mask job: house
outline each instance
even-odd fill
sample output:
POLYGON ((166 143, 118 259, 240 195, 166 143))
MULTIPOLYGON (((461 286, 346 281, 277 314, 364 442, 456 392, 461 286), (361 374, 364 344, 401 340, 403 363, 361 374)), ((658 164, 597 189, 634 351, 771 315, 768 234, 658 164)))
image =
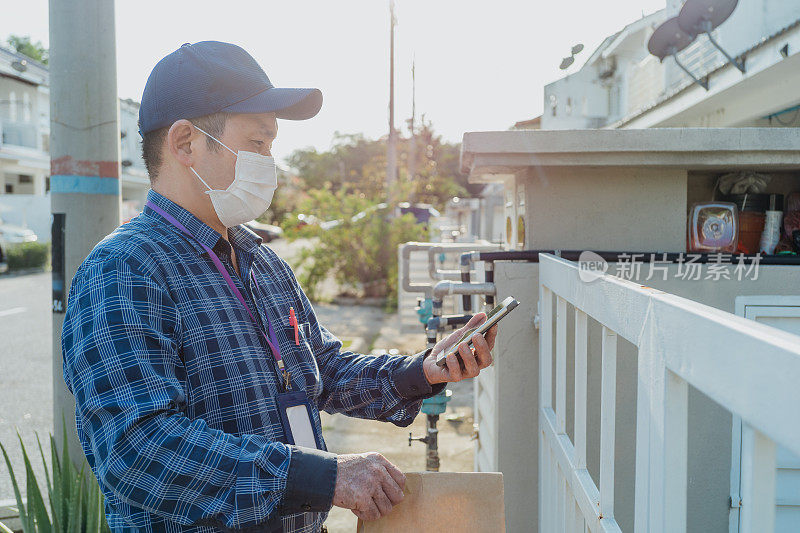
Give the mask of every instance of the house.
POLYGON ((731 16, 712 32, 712 36, 731 57, 744 59, 745 72, 740 72, 704 34, 698 35, 689 46, 677 54, 678 60, 699 80, 708 82, 708 90, 692 80, 669 56, 662 62, 647 51, 647 44, 654 30, 667 19, 678 15, 682 2, 669 0, 665 8, 629 24, 603 41, 579 70, 545 86, 542 129, 582 129, 589 128, 632 129, 654 127, 800 127, 800 94, 796 89, 800 84, 800 3, 777 0, 752 0, 739 2, 731 16))

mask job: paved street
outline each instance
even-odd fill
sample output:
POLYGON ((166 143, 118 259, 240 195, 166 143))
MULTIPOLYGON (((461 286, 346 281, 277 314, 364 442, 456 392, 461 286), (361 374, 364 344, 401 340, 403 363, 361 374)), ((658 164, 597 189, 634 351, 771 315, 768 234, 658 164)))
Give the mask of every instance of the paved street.
MULTIPOLYGON (((50 304, 51 292, 51 276, 49 272, 18 276, 0 276, 0 390, 3 396, 0 400, 0 440, 6 448, 14 465, 18 480, 24 483, 24 466, 21 450, 15 434, 18 428, 40 478, 45 479, 34 434, 38 432, 49 461, 49 447, 47 435, 52 431, 52 333, 50 304)), ((0 501, 15 498, 4 460, 0 464, 0 501)))

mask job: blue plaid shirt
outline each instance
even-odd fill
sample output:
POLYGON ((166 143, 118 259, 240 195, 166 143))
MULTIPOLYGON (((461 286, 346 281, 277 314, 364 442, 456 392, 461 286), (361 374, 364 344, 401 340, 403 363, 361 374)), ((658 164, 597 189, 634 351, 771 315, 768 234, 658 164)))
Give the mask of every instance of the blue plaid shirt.
POLYGON ((255 325, 200 245, 149 208, 99 243, 78 270, 72 284, 62 334, 64 380, 76 399, 76 424, 83 449, 104 494, 106 516, 111 529, 172 532, 251 531, 318 532, 331 505, 336 476, 335 454, 286 444, 274 397, 283 390, 273 357, 259 330, 271 320, 295 390, 305 390, 312 403, 312 423, 321 435, 319 409, 407 426, 419 411, 422 399, 438 392, 443 386, 430 387, 422 371, 422 356, 367 356, 341 350, 342 343, 318 323, 311 305, 288 266, 253 233, 240 225, 229 230, 230 243, 234 246, 241 275, 232 268, 229 242, 190 213, 152 190, 148 198, 179 221, 200 241, 216 251, 261 323, 255 325), (301 325, 298 345, 288 319, 288 307, 293 306, 301 325))

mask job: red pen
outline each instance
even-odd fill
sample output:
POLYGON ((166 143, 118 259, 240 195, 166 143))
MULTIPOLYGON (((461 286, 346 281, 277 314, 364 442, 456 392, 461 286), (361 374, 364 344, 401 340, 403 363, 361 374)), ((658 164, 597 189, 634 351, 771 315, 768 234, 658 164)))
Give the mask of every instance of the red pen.
POLYGON ((295 342, 296 345, 299 345, 299 333, 298 324, 295 313, 293 307, 290 307, 289 312, 289 319, 290 325, 294 328, 295 342))

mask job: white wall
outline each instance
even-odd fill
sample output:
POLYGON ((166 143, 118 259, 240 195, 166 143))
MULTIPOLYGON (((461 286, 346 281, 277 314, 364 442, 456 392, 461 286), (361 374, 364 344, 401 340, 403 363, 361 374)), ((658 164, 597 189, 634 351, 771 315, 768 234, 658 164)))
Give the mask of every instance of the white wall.
POLYGON ((597 78, 597 70, 592 67, 587 67, 579 71, 545 86, 544 95, 544 107, 542 117, 542 129, 582 129, 594 127, 592 119, 604 120, 608 113, 608 91, 597 78), (555 115, 552 109, 555 102, 555 115))

